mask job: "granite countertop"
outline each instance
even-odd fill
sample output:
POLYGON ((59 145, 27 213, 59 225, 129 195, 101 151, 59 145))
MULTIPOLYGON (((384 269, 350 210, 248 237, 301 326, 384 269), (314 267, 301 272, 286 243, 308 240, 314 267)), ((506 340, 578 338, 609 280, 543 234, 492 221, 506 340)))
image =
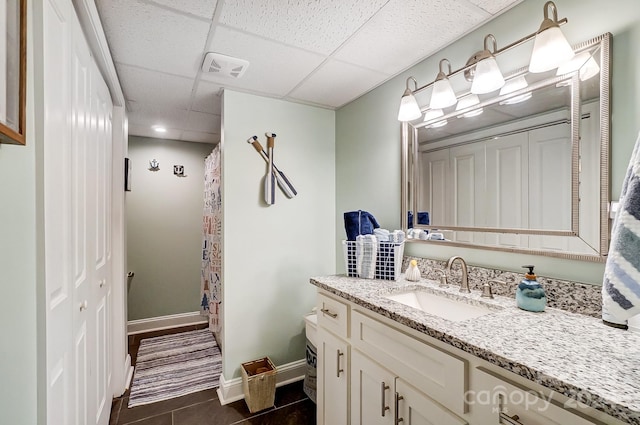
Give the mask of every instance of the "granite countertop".
POLYGON ((640 334, 605 326, 600 319, 548 307, 543 313, 532 313, 517 309, 514 298, 497 296, 493 299, 481 298, 478 290, 468 294, 459 294, 457 286, 438 287, 436 282, 424 279, 419 282, 409 282, 402 277, 397 281, 362 279, 337 275, 310 278, 310 282, 320 288, 503 368, 565 395, 628 423, 640 425, 640 334), (418 286, 452 299, 464 297, 468 303, 486 306, 495 311, 483 316, 458 322, 452 322, 385 298, 389 294, 410 289, 418 286))

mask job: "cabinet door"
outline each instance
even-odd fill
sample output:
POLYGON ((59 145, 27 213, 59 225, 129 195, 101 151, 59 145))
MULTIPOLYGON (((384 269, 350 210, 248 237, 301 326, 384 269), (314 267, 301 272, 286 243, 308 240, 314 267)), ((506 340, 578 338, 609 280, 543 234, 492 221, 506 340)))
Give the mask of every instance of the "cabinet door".
POLYGON ((351 355, 351 425, 377 425, 394 424, 394 416, 395 412, 393 400, 395 375, 356 350, 352 350, 351 355))
POLYGON ((317 417, 319 425, 348 425, 349 387, 349 347, 347 343, 320 327, 318 331, 318 368, 317 417))
POLYGON ((468 423, 452 413, 430 398, 420 392, 400 378, 396 378, 395 383, 396 390, 395 397, 395 405, 397 412, 397 423, 401 423, 405 425, 464 425, 468 423))

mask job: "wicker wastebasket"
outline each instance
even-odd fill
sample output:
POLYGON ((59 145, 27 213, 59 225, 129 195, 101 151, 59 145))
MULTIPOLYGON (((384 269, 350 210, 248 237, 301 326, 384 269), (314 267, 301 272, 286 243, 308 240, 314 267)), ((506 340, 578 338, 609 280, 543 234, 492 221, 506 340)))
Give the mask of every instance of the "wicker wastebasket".
POLYGON ((250 412, 254 413, 274 406, 276 377, 276 369, 273 363, 267 356, 263 358, 241 364, 243 383, 243 391, 245 396, 245 400, 250 412))

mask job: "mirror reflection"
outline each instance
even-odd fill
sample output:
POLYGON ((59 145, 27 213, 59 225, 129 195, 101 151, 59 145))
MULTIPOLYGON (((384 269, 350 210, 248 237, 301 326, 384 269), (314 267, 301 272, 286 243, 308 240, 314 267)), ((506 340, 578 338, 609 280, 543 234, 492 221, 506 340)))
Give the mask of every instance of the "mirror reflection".
POLYGON ((605 252, 608 224, 603 206, 608 201, 607 162, 608 147, 609 33, 578 46, 574 60, 556 70, 533 74, 522 68, 510 73, 502 90, 487 94, 458 93, 458 103, 442 110, 426 109, 423 122, 408 126, 406 134, 408 180, 405 186, 407 207, 404 211, 411 218, 418 217, 412 225, 423 230, 422 239, 487 246, 500 249, 533 251, 553 254, 589 256, 598 261, 605 252))

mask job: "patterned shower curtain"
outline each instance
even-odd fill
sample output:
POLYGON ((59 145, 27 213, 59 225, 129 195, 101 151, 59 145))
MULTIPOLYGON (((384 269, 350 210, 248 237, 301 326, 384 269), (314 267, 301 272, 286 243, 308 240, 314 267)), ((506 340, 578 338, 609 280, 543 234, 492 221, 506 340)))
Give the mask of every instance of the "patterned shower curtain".
POLYGON ((201 314, 208 317, 210 330, 215 333, 220 332, 222 326, 220 314, 221 302, 222 276, 221 272, 222 262, 222 214, 220 158, 219 144, 205 160, 204 208, 203 217, 203 245, 201 279, 201 314))

